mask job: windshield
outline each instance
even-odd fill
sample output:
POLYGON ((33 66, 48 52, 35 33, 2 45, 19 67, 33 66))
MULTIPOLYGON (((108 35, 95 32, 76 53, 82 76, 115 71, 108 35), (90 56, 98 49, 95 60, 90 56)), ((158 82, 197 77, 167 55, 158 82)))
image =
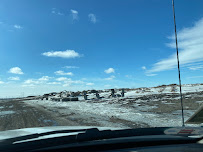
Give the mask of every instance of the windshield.
POLYGON ((203 1, 189 1, 181 0, 175 1, 175 12, 180 65, 180 73, 182 85, 182 95, 184 120, 182 120, 182 110, 180 96, 179 80, 175 36, 173 9, 171 0, 160 1, 156 0, 75 0, 0 0, 0 109, 0 131, 37 127, 78 126, 89 126, 119 128, 141 128, 182 126, 182 121, 188 126, 201 126, 203 116, 195 117, 195 113, 199 110, 202 115, 203 89, 203 1))

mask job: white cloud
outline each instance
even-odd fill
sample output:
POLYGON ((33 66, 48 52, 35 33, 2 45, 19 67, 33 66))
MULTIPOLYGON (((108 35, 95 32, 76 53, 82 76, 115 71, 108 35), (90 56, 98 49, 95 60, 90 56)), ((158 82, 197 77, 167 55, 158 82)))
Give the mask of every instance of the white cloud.
POLYGON ((53 7, 51 12, 52 14, 61 15, 65 15, 58 10, 59 9, 54 8, 53 7))
POLYGON ((44 76, 38 79, 40 81, 49 81, 50 78, 52 78, 48 76, 44 76))
POLYGON ((58 11, 57 15, 65 15, 63 13, 59 12, 58 11))
POLYGON ((203 78, 203 76, 193 76, 191 77, 187 77, 187 79, 191 79, 196 78, 194 79, 199 78, 203 78))
POLYGON ((141 69, 146 70, 146 67, 144 66, 141 67, 143 68, 141 69))
POLYGON ((17 81, 21 79, 18 77, 11 77, 7 78, 10 80, 17 81))
POLYGON ((10 69, 9 72, 9 73, 18 74, 24 74, 20 68, 18 67, 14 67, 10 69))
POLYGON ((96 15, 91 13, 91 14, 88 15, 90 21, 95 24, 97 22, 96 15))
POLYGON ((1 81, 0 80, 0 84, 3 84, 5 82, 1 81))
POLYGON ((116 71, 112 68, 110 68, 104 71, 104 72, 108 74, 113 73, 116 71))
POLYGON ((24 83, 27 84, 37 84, 41 83, 37 80, 29 79, 27 80, 25 80, 24 83))
POLYGON ((44 84, 52 78, 53 77, 45 76, 40 77, 42 78, 36 79, 28 79, 24 81, 24 85, 27 86, 25 85, 30 86, 38 84, 44 84))
POLYGON ((83 84, 84 82, 80 80, 73 80, 75 81, 71 80, 71 83, 78 84, 83 84))
POLYGON ((78 11, 72 9, 70 10, 71 12, 72 20, 75 21, 75 20, 79 20, 78 13, 78 11))
POLYGON ((46 84, 56 85, 61 84, 60 82, 59 82, 50 82, 46 84))
POLYGON ((56 81, 60 81, 64 83, 63 84, 64 87, 69 86, 73 84, 83 84, 84 82, 80 80, 72 80, 71 78, 61 77, 59 78, 57 78, 56 81))
POLYGON ((116 77, 115 76, 111 76, 107 78, 104 79, 107 80, 112 80, 116 77))
POLYGON ((67 83, 63 84, 63 87, 67 87, 71 86, 71 83, 67 83))
MULTIPOLYGON (((179 53, 180 62, 181 66, 187 66, 187 64, 192 64, 198 62, 202 62, 203 60, 203 19, 202 17, 199 21, 195 22, 195 23, 192 27, 184 28, 178 32, 178 44, 180 52, 179 53)), ((164 71, 173 69, 177 67, 177 62, 175 48, 175 41, 174 36, 172 36, 168 38, 171 39, 171 42, 167 44, 168 47, 173 48, 174 48, 174 53, 170 56, 169 57, 158 62, 153 65, 152 69, 151 69, 146 72, 150 73, 164 71)))
POLYGON ((93 83, 86 83, 87 86, 91 86, 95 84, 93 83))
POLYGON ((71 79, 64 77, 60 77, 55 80, 60 81, 62 81, 71 80, 71 79))
POLYGON ((191 70, 199 70, 203 69, 203 65, 197 65, 199 66, 195 66, 187 67, 191 70))
POLYGON ((13 27, 17 29, 22 29, 22 26, 15 24, 13 27))
POLYGON ((158 74, 146 73, 146 76, 156 76, 158 74))
POLYGON ((32 88, 36 86, 37 85, 31 84, 23 84, 22 87, 31 87, 32 88))
POLYGON ((79 80, 75 80, 75 81, 70 79, 66 79, 68 80, 65 80, 63 85, 64 87, 71 86, 73 84, 83 84, 84 82, 79 80))
POLYGON ((66 66, 63 68, 71 69, 72 67, 72 69, 76 68, 80 68, 76 66, 66 66))
POLYGON ((41 78, 37 79, 28 79, 24 81, 24 83, 23 87, 32 87, 36 85, 37 84, 46 84, 46 82, 50 80, 52 77, 46 76, 42 76, 41 78))
POLYGON ((67 50, 65 51, 51 51, 42 53, 42 55, 50 57, 55 57, 68 58, 72 58, 81 57, 81 55, 73 50, 67 50))
POLYGON ((58 70, 60 71, 53 72, 57 75, 66 75, 73 76, 73 74, 74 73, 70 72, 65 73, 64 71, 58 70))

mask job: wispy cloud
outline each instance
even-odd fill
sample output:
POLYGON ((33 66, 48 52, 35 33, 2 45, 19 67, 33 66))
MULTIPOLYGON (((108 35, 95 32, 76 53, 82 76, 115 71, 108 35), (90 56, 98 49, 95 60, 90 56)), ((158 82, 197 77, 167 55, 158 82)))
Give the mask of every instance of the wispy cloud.
POLYGON ((116 71, 112 68, 109 68, 104 71, 104 72, 108 74, 113 73, 116 71))
POLYGON ((8 72, 10 73, 17 74, 24 74, 21 69, 22 68, 16 67, 11 68, 8 72))
MULTIPOLYGON (((197 62, 202 62, 203 60, 203 19, 202 17, 199 21, 195 22, 195 23, 192 27, 184 28, 178 32, 178 44, 180 52, 179 55, 180 60, 180 64, 183 66, 187 66, 187 64, 191 64, 197 62)), ((166 45, 169 46, 167 47, 174 48, 174 54, 173 54, 167 58, 162 60, 158 62, 153 65, 152 69, 151 69, 146 72, 151 73, 169 70, 176 68, 177 64, 176 58, 175 47, 175 40, 173 35, 169 37, 168 38, 172 41, 166 45)))
POLYGON ((90 21, 91 22, 95 24, 97 22, 96 15, 91 13, 92 14, 88 14, 88 17, 90 21))
POLYGON ((21 79, 18 77, 9 77, 8 80, 10 80, 17 81, 21 79))
POLYGON ((141 67, 143 68, 141 69, 146 70, 146 67, 144 66, 141 67))
POLYGON ((33 84, 31 85, 42 84, 46 84, 48 80, 49 81, 52 77, 46 76, 42 76, 41 78, 37 79, 28 79, 24 81, 24 84, 28 85, 33 84))
POLYGON ((50 82, 46 84, 54 85, 58 85, 62 83, 59 82, 50 82))
POLYGON ((78 68, 80 67, 74 66, 66 66, 63 68, 72 69, 78 68))
POLYGON ((73 84, 83 84, 84 82, 80 80, 76 80, 68 79, 69 80, 65 80, 63 85, 64 87, 69 86, 71 86, 73 84))
POLYGON ((65 15, 58 10, 59 9, 54 8, 53 7, 51 12, 52 14, 61 15, 65 15))
POLYGON ((0 81, 0 84, 4 84, 4 82, 2 81, 0 81))
POLYGON ((24 84, 39 84, 40 82, 38 80, 28 79, 24 81, 24 84))
POLYGON ((37 80, 42 81, 48 81, 52 78, 48 76, 47 76, 43 76, 37 80))
POLYGON ((69 58, 74 58, 83 56, 81 55, 77 52, 73 50, 67 50, 65 51, 51 51, 42 53, 42 55, 49 57, 54 57, 69 58))
POLYGON ((30 79, 25 80, 21 86, 24 87, 29 87, 33 88, 40 85, 46 85, 48 82, 52 77, 46 76, 42 76, 41 78, 35 79, 30 78, 30 79))
POLYGON ((15 24, 13 27, 17 29, 22 29, 23 27, 19 25, 15 24))
POLYGON ((5 28, 6 26, 6 30, 7 28, 9 32, 13 32, 15 29, 18 30, 22 29, 24 28, 20 25, 16 24, 12 25, 14 24, 10 24, 5 22, 0 21, 0 25, 4 26, 5 28))
POLYGON ((131 75, 125 75, 126 78, 131 78, 133 76, 131 75))
POLYGON ((203 78, 203 76, 193 76, 191 77, 187 77, 187 79, 191 79, 196 78, 194 79, 199 78, 203 78))
POLYGON ((84 82, 80 80, 72 80, 71 78, 61 77, 59 78, 57 78, 56 81, 58 81, 62 83, 64 87, 71 86, 73 84, 83 84, 84 82))
POLYGON ((65 15, 63 13, 59 12, 56 14, 61 15, 65 15))
POLYGON ((56 8, 52 8, 52 9, 51 13, 54 14, 56 13, 56 8))
POLYGON ((197 65, 188 67, 190 70, 195 70, 193 71, 198 70, 199 70, 203 69, 203 65, 197 65))
POLYGON ((156 76, 157 74, 148 73, 148 75, 146 72, 146 76, 156 76))
POLYGON ((70 80, 72 79, 64 77, 60 77, 55 80, 57 81, 65 81, 70 80))
POLYGON ((72 9, 70 10, 71 14, 72 20, 75 21, 79 20, 78 13, 78 11, 72 9))
POLYGON ((87 86, 91 86, 95 84, 93 83, 86 83, 87 86))
POLYGON ((33 88, 37 85, 31 84, 23 84, 22 87, 28 87, 33 88))
POLYGON ((111 76, 107 78, 104 79, 107 80, 111 80, 115 79, 115 76, 111 76))
POLYGON ((53 72, 57 75, 66 75, 73 76, 73 74, 74 73, 70 72, 65 73, 64 71, 58 70, 60 71, 53 72))

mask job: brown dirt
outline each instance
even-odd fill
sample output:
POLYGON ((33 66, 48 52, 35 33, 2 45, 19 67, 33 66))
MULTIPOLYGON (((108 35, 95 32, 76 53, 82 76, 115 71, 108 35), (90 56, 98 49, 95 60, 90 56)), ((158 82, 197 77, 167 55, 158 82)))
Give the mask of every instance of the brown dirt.
POLYGON ((0 115, 0 123, 1 121, 0 127, 0 131, 15 129, 27 128, 34 127, 55 126, 62 126, 66 125, 70 126, 74 125, 75 126, 79 125, 76 122, 66 119, 58 117, 53 113, 49 112, 45 110, 41 107, 33 107, 26 104, 22 102, 18 101, 1 101, 0 104, 1 107, 4 107, 0 109, 1 112, 10 111, 16 112, 12 114, 0 115))

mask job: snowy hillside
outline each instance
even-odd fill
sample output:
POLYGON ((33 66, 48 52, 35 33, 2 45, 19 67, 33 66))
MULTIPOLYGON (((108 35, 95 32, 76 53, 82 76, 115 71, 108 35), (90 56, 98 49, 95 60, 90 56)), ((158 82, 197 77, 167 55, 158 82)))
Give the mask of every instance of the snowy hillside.
MULTIPOLYGON (((140 88, 132 89, 128 91, 125 91, 125 97, 135 98, 136 97, 148 95, 159 94, 179 94, 179 86, 177 85, 163 85, 161 86, 154 87, 148 88, 140 88)), ((203 84, 184 84, 186 85, 182 85, 182 91, 183 95, 185 93, 199 92, 203 91, 203 84)), ((111 90, 100 93, 101 98, 102 97, 107 98, 111 95, 111 90)), ((95 98, 95 94, 93 93, 89 93, 88 99, 92 99, 95 98)), ((121 91, 116 91, 116 94, 121 94, 121 91)), ((80 98, 81 100, 84 98, 80 98)), ((118 90, 120 90, 119 88, 118 90)))

